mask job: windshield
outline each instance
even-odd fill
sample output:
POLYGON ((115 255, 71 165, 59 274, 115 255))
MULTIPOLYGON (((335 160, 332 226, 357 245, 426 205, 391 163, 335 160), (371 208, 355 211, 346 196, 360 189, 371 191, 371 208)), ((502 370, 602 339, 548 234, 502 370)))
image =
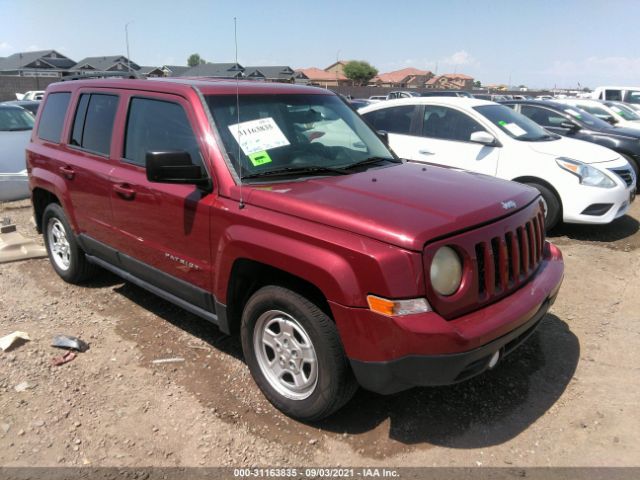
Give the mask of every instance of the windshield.
POLYGON ((607 129, 611 128, 611 124, 601 119, 578 107, 566 107, 563 111, 568 114, 575 118, 579 121, 591 127, 599 129, 607 129))
POLYGON ((239 96, 240 108, 239 122, 235 95, 207 95, 206 99, 232 165, 239 177, 255 177, 277 171, 300 172, 299 177, 310 172, 302 172, 305 168, 315 170, 344 169, 357 164, 368 164, 373 160, 398 162, 376 134, 352 109, 335 95, 295 95, 243 95, 239 96))
POLYGON ((607 102, 606 104, 612 110, 626 120, 633 121, 640 120, 640 116, 631 108, 623 104, 611 102, 607 102))
POLYGON ((626 97, 625 101, 629 103, 638 104, 640 104, 640 91, 634 90, 632 91, 628 91, 626 97))
POLYGON ((34 123, 34 117, 31 113, 21 108, 0 108, 0 131, 15 131, 32 130, 34 123))
POLYGON ((560 137, 550 133, 525 116, 503 105, 485 105, 473 108, 485 117, 509 136, 517 140, 524 141, 541 141, 554 140, 560 137))

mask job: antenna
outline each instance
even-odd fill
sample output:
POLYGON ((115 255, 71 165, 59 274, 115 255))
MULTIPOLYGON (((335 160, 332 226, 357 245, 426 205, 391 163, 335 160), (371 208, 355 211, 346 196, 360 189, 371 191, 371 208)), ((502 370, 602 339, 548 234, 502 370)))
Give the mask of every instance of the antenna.
MULTIPOLYGON (((236 94, 237 134, 238 149, 236 158, 237 158, 238 169, 240 180, 239 190, 240 194, 239 209, 243 209, 245 206, 243 196, 243 179, 241 155, 240 134, 240 112, 239 89, 239 85, 238 72, 235 76, 236 84, 236 94)), ((238 54, 237 31, 237 18, 234 16, 234 31, 235 53, 235 59, 236 67, 238 64, 238 54)))

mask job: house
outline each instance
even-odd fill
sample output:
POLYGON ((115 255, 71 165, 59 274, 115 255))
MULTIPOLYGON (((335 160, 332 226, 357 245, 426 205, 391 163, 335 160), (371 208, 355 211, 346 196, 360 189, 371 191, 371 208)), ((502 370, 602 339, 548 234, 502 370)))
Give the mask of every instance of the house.
POLYGON ((172 76, 188 77, 197 76, 201 76, 219 78, 237 78, 261 81, 293 83, 300 82, 306 82, 306 77, 288 66, 253 66, 245 67, 237 63, 204 63, 179 72, 179 73, 172 71, 172 76))
POLYGON ((191 68, 193 68, 189 66, 164 65, 160 68, 164 73, 164 77, 175 77, 179 76, 191 68))
POLYGON ((88 57, 80 61, 69 70, 76 73, 80 72, 121 72, 136 71, 140 70, 140 66, 123 55, 115 55, 113 56, 88 57))
POLYGON ((243 66, 237 63, 203 63, 190 68, 176 76, 187 77, 201 76, 219 78, 243 78, 243 73, 245 69, 243 66))
POLYGON ((244 77, 248 79, 259 80, 273 82, 296 83, 296 81, 305 80, 306 78, 304 74, 294 71, 290 66, 247 66, 243 73, 244 77))
POLYGON ((76 65, 74 61, 54 50, 42 50, 44 51, 22 52, 16 53, 8 57, 0 58, 0 75, 34 76, 43 77, 59 77, 70 68, 76 65))
POLYGON ((463 74, 445 74, 431 78, 425 85, 426 88, 430 88, 454 90, 472 90, 474 81, 473 77, 463 74))
POLYGON ((373 78, 370 83, 377 86, 399 88, 423 88, 425 85, 434 75, 431 71, 412 68, 405 68, 400 70, 380 74, 373 78))
POLYGON ((324 71, 335 74, 337 73, 340 75, 344 75, 344 68, 348 62, 346 61, 336 61, 336 62, 330 65, 324 69, 324 71))
POLYGON ((295 71, 307 78, 307 84, 324 87, 348 85, 352 82, 342 73, 336 70, 331 72, 317 68, 312 67, 310 68, 299 69, 295 71))

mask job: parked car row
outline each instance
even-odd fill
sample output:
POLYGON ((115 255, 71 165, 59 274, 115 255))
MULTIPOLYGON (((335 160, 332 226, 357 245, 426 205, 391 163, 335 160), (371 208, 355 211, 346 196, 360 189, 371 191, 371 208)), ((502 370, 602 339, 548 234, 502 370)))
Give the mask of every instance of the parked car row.
POLYGON ((637 174, 625 156, 608 148, 553 133, 512 108, 485 100, 449 97, 429 98, 415 97, 410 99, 394 100, 368 106, 358 111, 376 130, 388 132, 389 145, 401 157, 414 161, 441 165, 493 176, 526 184, 537 189, 543 198, 546 228, 551 229, 559 222, 605 224, 625 214, 635 197, 637 174))

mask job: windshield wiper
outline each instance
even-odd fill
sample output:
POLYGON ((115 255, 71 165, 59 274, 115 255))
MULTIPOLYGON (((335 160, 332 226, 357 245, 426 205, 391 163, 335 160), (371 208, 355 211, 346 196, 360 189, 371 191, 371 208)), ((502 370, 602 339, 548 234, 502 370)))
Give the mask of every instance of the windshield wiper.
POLYGON ((296 167, 287 167, 278 169, 252 173, 242 176, 242 179, 256 178, 274 176, 283 176, 303 174, 309 174, 313 175, 331 173, 342 175, 346 175, 347 173, 344 169, 322 166, 315 166, 296 167))
POLYGON ((344 170, 349 170, 361 166, 379 163, 384 161, 388 161, 394 163, 402 163, 402 160, 397 159, 393 158, 377 157, 370 157, 365 159, 346 166, 341 168, 344 170))

